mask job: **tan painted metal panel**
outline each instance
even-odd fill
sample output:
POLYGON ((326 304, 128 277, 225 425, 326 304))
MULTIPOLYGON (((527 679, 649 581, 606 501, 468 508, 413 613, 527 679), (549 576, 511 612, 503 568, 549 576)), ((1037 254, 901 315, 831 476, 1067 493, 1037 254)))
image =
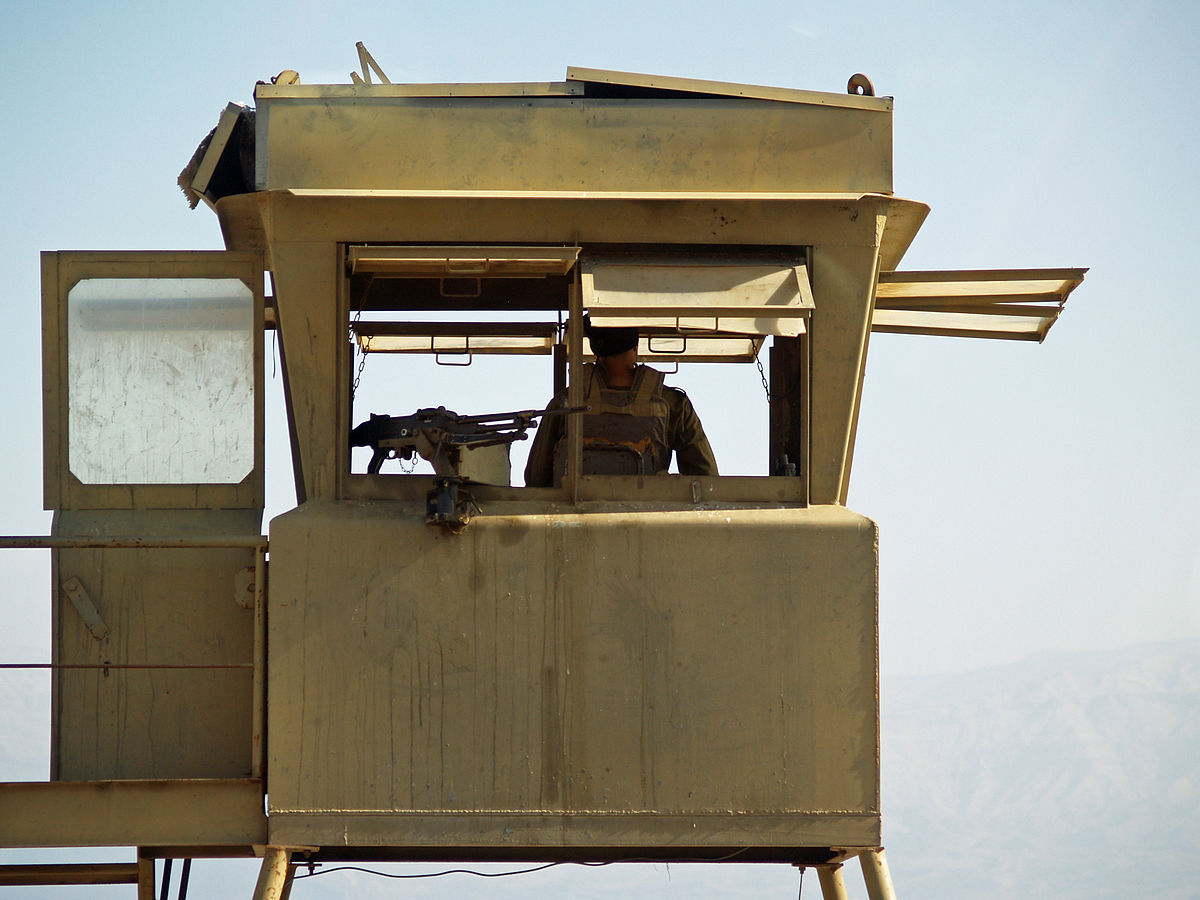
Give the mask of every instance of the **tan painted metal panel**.
MULTIPOLYGON (((525 199, 559 200, 563 199, 708 201, 717 200, 782 201, 817 203, 852 203, 874 196, 909 204, 916 202, 868 192, 818 191, 776 191, 632 190, 593 191, 585 190, 496 190, 480 189, 458 190, 301 188, 287 188, 269 192, 305 198, 375 198, 379 199, 404 198, 438 198, 454 200, 468 199, 472 200, 525 199)), ((319 223, 312 223, 319 229, 319 223)))
POLYGON ((651 365, 668 364, 674 361, 717 362, 753 362, 757 357, 765 339, 762 335, 736 335, 709 333, 702 331, 683 334, 675 330, 643 328, 638 349, 639 358, 651 365))
POLYGON ((304 485, 307 497, 333 497, 338 479, 338 454, 345 446, 349 428, 348 415, 339 415, 339 399, 348 394, 340 388, 347 367, 339 367, 339 352, 347 342, 342 340, 350 316, 341 311, 344 262, 339 247, 335 242, 281 240, 282 235, 272 234, 273 279, 277 296, 284 299, 277 307, 277 331, 287 365, 292 408, 290 416, 299 453, 294 462, 298 483, 304 485))
POLYGON ((65 885, 138 884, 142 866, 138 862, 128 863, 102 863, 98 864, 70 863, 17 865, 7 864, 0 865, 0 886, 42 885, 65 885))
POLYGON ((931 270, 927 271, 886 271, 880 273, 878 297, 890 299, 914 299, 986 297, 1032 300, 1064 300, 1083 280, 1087 268, 1061 268, 1054 269, 931 270))
POLYGON ((222 113, 213 134, 208 148, 202 157, 190 182, 190 190, 199 195, 212 207, 213 201, 207 194, 209 184, 236 124, 244 108, 242 104, 230 102, 222 113))
POLYGON ((329 98, 369 101, 392 98, 466 98, 499 97, 577 96, 583 94, 583 85, 571 82, 503 82, 491 83, 339 84, 294 84, 290 85, 261 83, 255 86, 255 99, 292 98, 322 99, 329 98))
POLYGON ((351 330, 363 352, 484 355, 495 354, 546 355, 551 354, 558 326, 551 323, 497 323, 491 322, 449 323, 369 322, 352 322, 351 330))
POLYGON ((336 847, 388 847, 390 857, 419 859, 435 849, 439 857, 475 854, 544 859, 562 849, 572 857, 588 854, 618 859, 629 856, 629 848, 654 848, 656 858, 673 849, 692 858, 708 848, 722 848, 705 856, 723 857, 751 847, 755 858, 796 859, 798 847, 847 848, 879 846, 881 821, 877 814, 838 813, 762 815, 724 811, 714 815, 674 815, 658 813, 564 814, 463 814, 330 812, 326 814, 273 813, 269 820, 271 843, 294 845, 320 844, 333 855, 336 847))
POLYGON ((65 459, 64 451, 66 426, 64 410, 67 387, 62 378, 66 368, 65 343, 59 335, 65 332, 66 309, 60 291, 60 257, 56 252, 42 252, 41 258, 42 362, 43 504, 45 509, 56 509, 63 505, 60 481, 60 460, 65 459))
POLYGON ((267 823, 263 808, 263 782, 249 779, 225 780, 207 780, 79 782, 75 783, 0 783, 0 847, 164 846, 177 845, 241 846, 266 843, 267 823))
MULTIPOLYGON (((235 595, 236 573, 255 562, 253 549, 61 549, 53 551, 54 617, 52 663, 79 668, 54 669, 52 680, 52 777, 65 781, 92 781, 113 779, 242 777, 251 774, 252 750, 253 611, 240 605, 235 595), (58 587, 72 577, 80 580, 110 632, 98 641, 58 587)), ((61 511, 55 518, 54 534, 169 536, 257 533, 261 518, 260 510, 61 511)))
MULTIPOLYGON (((691 476, 674 474, 650 478, 635 476, 581 476, 578 480, 577 500, 619 501, 633 508, 660 509, 663 505, 694 504, 698 495, 702 502, 721 504, 744 504, 752 506, 804 505, 808 499, 801 478, 750 476, 691 476)), ((356 474, 348 477, 345 484, 345 499, 424 501, 433 484, 433 476, 419 475, 400 477, 356 474)), ((472 492, 481 503, 516 501, 554 502, 563 500, 564 492, 554 488, 518 488, 487 485, 472 486, 472 492)), ((561 511, 568 511, 573 507, 563 507, 561 511)))
POLYGON ((938 336, 971 337, 1016 340, 1041 341, 1058 317, 1059 309, 1055 308, 1035 317, 988 314, 984 311, 925 311, 876 309, 872 318, 872 330, 876 332, 938 336))
POLYGON ((356 328, 359 346, 364 352, 401 353, 416 353, 440 355, 551 355, 553 338, 518 335, 505 337, 491 336, 410 335, 390 335, 366 334, 367 328, 356 328))
POLYGON ((810 317, 814 305, 806 267, 738 263, 715 258, 699 257, 685 261, 662 262, 617 259, 585 260, 580 267, 584 307, 596 324, 617 327, 657 326, 745 334, 777 334, 795 336, 805 332, 805 321, 810 317))
POLYGON ((1082 281, 1087 269, 1028 269, 1024 270, 990 270, 883 272, 879 275, 872 329, 880 332, 1042 341, 1060 314, 1068 296, 1082 281))
POLYGON ((673 511, 625 513, 623 504, 585 504, 578 513, 537 514, 540 504, 493 504, 460 536, 448 536, 424 524, 424 504, 310 503, 273 521, 268 734, 271 816, 303 816, 305 839, 319 844, 345 841, 343 818, 372 815, 371 843, 411 843, 413 816, 448 815, 446 841, 465 847, 497 833, 473 825, 508 818, 535 843, 556 832, 579 843, 638 846, 658 827, 663 838, 674 827, 647 814, 695 818, 691 842, 717 846, 744 813, 763 816, 793 844, 855 843, 878 815, 875 528, 868 520, 842 509, 677 508, 673 511), (759 572, 762 580, 747 594, 745 571, 759 572))
MULTIPOLYGON (((363 352, 389 353, 487 355, 499 354, 522 355, 550 355, 554 344, 554 335, 512 334, 493 334, 471 327, 463 328, 461 333, 433 333, 416 325, 406 326, 402 332, 396 323, 360 323, 351 327, 363 352)), ((664 362, 753 362, 763 343, 763 337, 753 335, 737 336, 691 329, 685 333, 673 328, 648 328, 642 325, 638 356, 643 360, 664 362)))
POLYGON ((769 245, 787 248, 840 243, 848 224, 856 223, 861 214, 886 214, 890 223, 884 234, 900 241, 899 225, 893 221, 896 207, 913 210, 898 221, 909 227, 903 237, 910 241, 927 206, 916 202, 872 194, 640 192, 548 192, 506 191, 486 192, 295 190, 290 189, 225 198, 217 204, 236 243, 253 245, 266 238, 272 242, 423 243, 435 242, 470 244, 501 242, 564 244, 564 235, 579 235, 572 243, 601 243, 725 245, 769 245))
POLYGON ((850 219, 850 233, 837 243, 818 245, 813 252, 813 287, 816 306, 813 319, 812 359, 811 466, 810 499, 814 504, 845 503, 851 472, 879 255, 879 239, 884 209, 879 209, 875 216, 850 219))
MULTIPOLYGON (((768 212, 780 201, 794 204, 804 201, 810 206, 856 203, 867 198, 860 194, 772 192, 723 192, 719 197, 691 192, 591 192, 569 191, 547 192, 492 191, 438 192, 418 190, 376 191, 299 190, 286 192, 296 197, 397 199, 438 198, 462 201, 474 199, 491 203, 501 200, 525 200, 536 197, 546 200, 660 201, 665 200, 700 202, 718 200, 723 206, 731 201, 759 201, 768 212)), ((269 194, 260 192, 227 197, 218 202, 217 209, 226 245, 229 249, 269 251, 264 231, 264 216, 269 194)), ((887 200, 887 221, 881 240, 881 270, 890 271, 899 265, 929 212, 927 204, 890 196, 887 200)), ((739 221, 728 217, 726 209, 714 210, 709 207, 712 223, 710 236, 717 235, 739 221)), ((790 243, 785 238, 772 243, 790 243)))
POLYGON ((579 253, 579 247, 455 246, 409 246, 399 247, 353 246, 347 249, 348 264, 352 273, 367 273, 384 276, 531 277, 566 274, 574 265, 579 253))
POLYGON ((568 82, 597 83, 733 97, 769 100, 890 112, 893 107, 892 97, 871 97, 854 94, 820 92, 755 85, 576 67, 569 67, 566 76, 568 82))
POLYGON ((886 219, 880 241, 880 271, 893 271, 900 263, 930 211, 928 205, 915 201, 898 198, 891 198, 886 211, 886 219))
POLYGON ((663 191, 803 191, 891 193, 892 189, 891 112, 746 99, 616 100, 580 98, 382 99, 262 97, 257 110, 257 185, 259 189, 318 188, 334 189, 663 191))

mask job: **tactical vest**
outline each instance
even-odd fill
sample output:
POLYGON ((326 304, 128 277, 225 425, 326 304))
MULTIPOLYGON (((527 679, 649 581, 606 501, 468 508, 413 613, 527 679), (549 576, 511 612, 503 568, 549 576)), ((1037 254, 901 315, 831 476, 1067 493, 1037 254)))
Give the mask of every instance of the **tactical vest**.
MULTIPOLYGON (((602 372, 592 364, 584 364, 582 374, 588 388, 584 401, 589 410, 581 414, 583 435, 582 474, 625 475, 649 475, 666 472, 670 463, 671 451, 667 435, 669 408, 663 396, 663 373, 642 365, 637 366, 630 389, 613 389, 604 385, 602 372)), ((560 484, 566 468, 567 441, 564 435, 555 447, 554 470, 555 484, 560 484)))

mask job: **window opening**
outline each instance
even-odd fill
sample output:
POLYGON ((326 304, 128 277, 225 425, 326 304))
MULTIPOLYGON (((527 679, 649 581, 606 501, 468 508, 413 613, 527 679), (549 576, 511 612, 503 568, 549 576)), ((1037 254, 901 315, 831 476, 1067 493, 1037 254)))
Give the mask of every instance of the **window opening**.
POLYGON ((249 286, 235 278, 85 278, 68 292, 68 434, 70 471, 84 484, 170 484, 239 483, 254 470, 254 296, 249 286))
MULTIPOLYGON (((351 427, 363 424, 372 413, 403 416, 440 408, 469 418, 544 409, 566 378, 565 312, 572 273, 562 271, 576 248, 531 248, 555 252, 517 265, 479 252, 499 248, 348 248, 350 335, 357 358, 351 381, 351 427), (470 265, 488 270, 471 275, 472 291, 447 291, 445 282, 468 275, 470 265), (520 264, 544 270, 533 275, 512 273, 520 264)), ((661 371, 694 401, 724 474, 784 474, 777 466, 766 466, 771 393, 761 357, 770 352, 770 335, 805 336, 813 305, 806 267, 791 256, 738 258, 701 264, 685 256, 626 256, 623 260, 582 261, 583 305, 602 324, 637 324, 641 333, 639 360, 661 371), (660 280, 664 272, 670 277, 665 290, 639 290, 638 279, 660 280), (686 362, 755 362, 755 371, 740 367, 679 365, 686 362), (769 403, 745 404, 745 390, 761 385, 769 403)), ((519 487, 535 431, 531 427, 524 438, 505 448, 510 456, 489 483, 519 487)), ((411 453, 402 468, 395 460, 383 463, 381 474, 438 474, 421 453, 411 453)), ((350 474, 366 473, 376 453, 358 446, 350 454, 350 474)), ((591 361, 586 340, 582 362, 591 361)))

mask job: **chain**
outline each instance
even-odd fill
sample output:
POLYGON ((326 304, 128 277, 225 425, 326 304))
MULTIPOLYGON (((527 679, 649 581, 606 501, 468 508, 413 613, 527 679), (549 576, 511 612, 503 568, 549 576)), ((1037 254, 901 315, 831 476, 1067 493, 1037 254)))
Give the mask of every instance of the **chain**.
POLYGON ((760 358, 756 356, 755 360, 762 384, 768 403, 770 402, 771 396, 769 384, 760 358))
POLYGON ((360 321, 362 313, 361 305, 356 311, 349 328, 349 337, 355 348, 355 352, 359 353, 360 357, 356 372, 351 387, 351 400, 353 400, 361 380, 363 370, 365 366, 368 350, 361 346, 356 337, 356 329, 360 321))
POLYGON ((390 451, 386 459, 396 461, 402 473, 408 475, 413 474, 419 464, 420 457, 414 453, 408 460, 403 456, 398 454, 394 451, 390 451))
POLYGON ((368 352, 366 349, 359 347, 360 358, 352 385, 351 390, 351 398, 353 399, 360 383, 362 374, 364 369, 368 352))

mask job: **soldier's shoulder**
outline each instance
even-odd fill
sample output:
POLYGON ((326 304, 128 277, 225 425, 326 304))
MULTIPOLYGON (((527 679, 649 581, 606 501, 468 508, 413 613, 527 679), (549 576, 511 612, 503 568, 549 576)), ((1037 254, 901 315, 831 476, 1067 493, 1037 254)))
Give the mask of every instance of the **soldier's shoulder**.
POLYGON ((664 398, 669 402, 683 403, 685 402, 690 403, 688 396, 683 389, 671 386, 664 385, 662 389, 664 398))

